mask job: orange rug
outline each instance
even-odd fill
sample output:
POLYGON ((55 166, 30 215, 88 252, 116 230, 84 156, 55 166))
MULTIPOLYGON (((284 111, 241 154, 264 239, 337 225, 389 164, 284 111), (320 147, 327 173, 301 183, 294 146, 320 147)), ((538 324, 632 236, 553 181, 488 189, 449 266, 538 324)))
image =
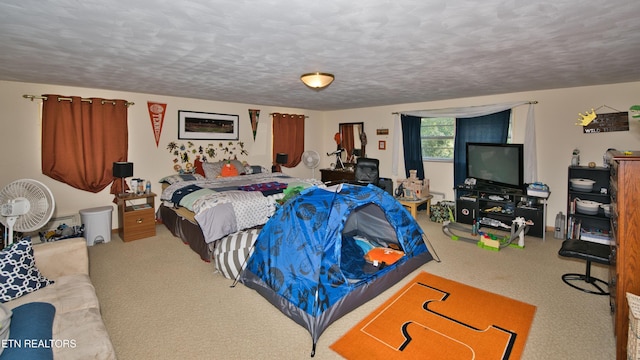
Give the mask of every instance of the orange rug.
POLYGON ((341 338, 329 347, 347 359, 456 359, 517 359, 521 357, 535 312, 537 307, 522 302, 423 272, 341 338))

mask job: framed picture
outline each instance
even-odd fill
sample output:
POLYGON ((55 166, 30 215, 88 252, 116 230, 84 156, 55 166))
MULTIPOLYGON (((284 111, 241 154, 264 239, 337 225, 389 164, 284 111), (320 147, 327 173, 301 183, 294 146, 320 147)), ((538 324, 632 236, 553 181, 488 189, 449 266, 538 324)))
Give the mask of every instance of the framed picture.
POLYGON ((198 112, 178 110, 178 139, 203 140, 239 140, 239 115, 198 112))
POLYGON ((378 142, 378 146, 379 150, 386 150, 386 141, 384 140, 379 140, 378 142))

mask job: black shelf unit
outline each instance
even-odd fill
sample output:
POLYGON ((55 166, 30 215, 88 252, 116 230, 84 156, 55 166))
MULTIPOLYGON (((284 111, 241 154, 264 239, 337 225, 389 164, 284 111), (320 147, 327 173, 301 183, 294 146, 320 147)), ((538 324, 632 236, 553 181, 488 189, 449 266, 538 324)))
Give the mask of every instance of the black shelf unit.
MULTIPOLYGON (((528 228, 527 235, 538 237, 544 239, 545 231, 545 208, 544 199, 536 197, 528 197, 521 190, 497 187, 489 188, 463 186, 459 186, 456 189, 456 222, 466 224, 472 225, 474 220, 479 221, 484 218, 496 220, 510 226, 516 217, 522 217, 526 220, 531 220, 534 224, 528 228)), ((509 231, 510 230, 502 227, 495 227, 486 223, 480 222, 481 227, 486 227, 509 231)))
POLYGON ((567 210, 566 239, 579 239, 598 242, 607 243, 606 239, 610 233, 610 217, 606 216, 603 208, 599 206, 597 214, 586 214, 578 212, 576 208, 576 199, 592 201, 604 204, 610 204, 610 168, 602 167, 568 166, 568 187, 567 210), (594 180, 592 191, 588 192, 572 188, 571 180, 577 178, 594 180), (580 235, 580 232, 585 230, 597 234, 590 239, 580 235))

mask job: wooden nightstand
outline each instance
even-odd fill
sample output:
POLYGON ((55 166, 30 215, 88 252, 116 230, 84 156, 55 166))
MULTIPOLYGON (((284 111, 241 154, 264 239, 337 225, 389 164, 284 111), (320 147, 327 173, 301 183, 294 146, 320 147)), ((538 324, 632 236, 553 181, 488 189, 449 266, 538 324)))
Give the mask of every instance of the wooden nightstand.
POLYGON ((118 213, 119 227, 118 232, 121 239, 125 242, 136 240, 149 237, 156 235, 155 208, 155 200, 156 194, 150 193, 137 195, 133 194, 129 194, 118 196, 118 213))

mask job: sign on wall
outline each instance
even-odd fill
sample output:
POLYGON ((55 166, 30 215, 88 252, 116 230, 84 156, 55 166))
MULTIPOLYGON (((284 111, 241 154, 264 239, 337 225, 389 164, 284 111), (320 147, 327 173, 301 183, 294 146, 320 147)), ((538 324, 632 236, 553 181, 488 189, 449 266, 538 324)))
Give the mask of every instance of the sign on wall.
POLYGON ((614 113, 597 114, 596 118, 587 125, 582 127, 585 134, 596 133, 610 132, 617 131, 629 131, 629 122, 628 118, 629 114, 628 112, 618 112, 614 113))

